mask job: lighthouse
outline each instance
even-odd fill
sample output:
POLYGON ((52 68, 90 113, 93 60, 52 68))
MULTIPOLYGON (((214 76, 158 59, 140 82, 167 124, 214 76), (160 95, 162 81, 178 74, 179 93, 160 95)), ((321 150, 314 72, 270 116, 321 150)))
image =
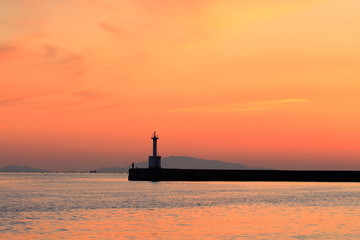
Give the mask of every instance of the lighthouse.
POLYGON ((149 156, 149 168, 161 168, 161 156, 157 156, 157 140, 159 139, 157 133, 156 135, 156 131, 154 131, 154 132, 151 139, 153 140, 153 155, 151 156, 149 156))

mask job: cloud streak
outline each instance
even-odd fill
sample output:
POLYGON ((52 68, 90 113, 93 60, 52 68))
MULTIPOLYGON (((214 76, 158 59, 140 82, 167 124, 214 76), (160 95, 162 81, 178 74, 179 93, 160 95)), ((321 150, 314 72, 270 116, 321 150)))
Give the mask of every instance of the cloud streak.
POLYGON ((106 97, 106 95, 102 93, 96 92, 98 91, 88 90, 84 90, 82 91, 75 92, 71 95, 77 96, 75 97, 80 97, 80 98, 92 100, 99 99, 106 97))
POLYGON ((228 112, 249 113, 253 113, 270 110, 278 107, 278 105, 292 103, 306 103, 310 101, 309 99, 279 99, 275 100, 261 101, 256 101, 245 103, 231 104, 221 105, 199 106, 192 107, 186 108, 182 108, 170 110, 172 112, 207 112, 211 113, 228 112))
POLYGON ((11 105, 24 100, 28 99, 30 98, 24 97, 19 97, 17 98, 12 98, 4 99, 0 99, 0 106, 4 106, 11 105))
POLYGON ((15 50, 16 48, 9 45, 1 44, 0 45, 0 54, 2 54, 15 50))
POLYGON ((47 63, 54 64, 66 64, 70 63, 75 64, 79 63, 80 65, 84 65, 84 57, 81 55, 73 52, 69 50, 51 45, 47 45, 42 47, 43 55, 44 59, 47 63))
POLYGON ((127 35, 123 30, 118 27, 111 24, 104 22, 100 22, 102 23, 99 23, 100 28, 101 28, 111 33, 113 33, 119 35, 128 37, 128 33, 127 35))

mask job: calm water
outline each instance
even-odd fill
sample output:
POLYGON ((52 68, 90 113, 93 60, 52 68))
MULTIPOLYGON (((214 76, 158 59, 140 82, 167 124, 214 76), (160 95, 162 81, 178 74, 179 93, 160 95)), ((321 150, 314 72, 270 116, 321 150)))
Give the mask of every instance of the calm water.
POLYGON ((360 239, 360 183, 324 183, 248 182, 128 182, 126 174, 76 174, 54 173, 47 174, 33 173, 0 173, 0 239, 278 239, 360 239))

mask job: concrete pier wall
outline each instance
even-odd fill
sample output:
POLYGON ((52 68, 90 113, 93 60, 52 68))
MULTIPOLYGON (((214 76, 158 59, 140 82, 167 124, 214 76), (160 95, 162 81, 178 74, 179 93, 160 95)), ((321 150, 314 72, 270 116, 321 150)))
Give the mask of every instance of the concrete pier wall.
POLYGON ((306 182, 360 182, 360 171, 304 171, 282 170, 216 170, 194 169, 168 169, 156 168, 152 169, 146 168, 139 168, 137 169, 129 169, 129 175, 128 180, 131 181, 283 181, 306 182))

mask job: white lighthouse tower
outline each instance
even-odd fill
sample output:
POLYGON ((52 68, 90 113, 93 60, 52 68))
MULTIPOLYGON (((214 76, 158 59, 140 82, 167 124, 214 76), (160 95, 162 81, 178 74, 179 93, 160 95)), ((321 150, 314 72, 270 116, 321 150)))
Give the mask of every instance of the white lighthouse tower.
POLYGON ((157 156, 157 140, 159 139, 157 133, 156 135, 156 131, 154 131, 154 132, 151 139, 153 140, 153 156, 149 156, 149 168, 161 168, 161 156, 157 156))

